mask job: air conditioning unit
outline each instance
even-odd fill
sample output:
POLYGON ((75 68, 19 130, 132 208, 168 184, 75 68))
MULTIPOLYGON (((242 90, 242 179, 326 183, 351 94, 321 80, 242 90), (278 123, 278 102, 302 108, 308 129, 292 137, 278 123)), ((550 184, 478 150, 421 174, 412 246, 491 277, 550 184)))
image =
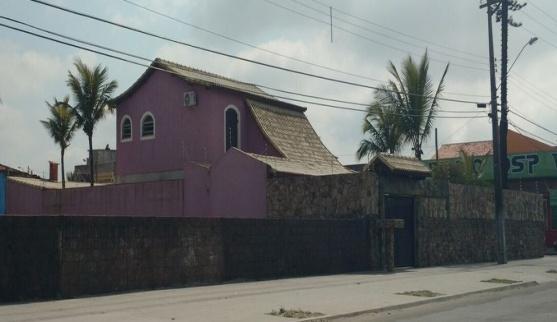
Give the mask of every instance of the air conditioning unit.
POLYGON ((184 93, 184 107, 193 107, 197 105, 197 100, 196 93, 193 91, 189 91, 184 93))

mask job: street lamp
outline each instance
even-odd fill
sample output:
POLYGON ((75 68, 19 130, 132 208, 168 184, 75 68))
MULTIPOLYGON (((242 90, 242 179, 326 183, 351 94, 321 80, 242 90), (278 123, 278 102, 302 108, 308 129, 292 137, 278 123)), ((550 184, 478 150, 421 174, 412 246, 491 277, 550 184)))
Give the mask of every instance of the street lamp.
POLYGON ((532 37, 522 48, 515 59, 514 60, 507 72, 507 74, 509 74, 512 68, 515 64, 518 59, 527 46, 532 45, 538 40, 538 37, 532 37))

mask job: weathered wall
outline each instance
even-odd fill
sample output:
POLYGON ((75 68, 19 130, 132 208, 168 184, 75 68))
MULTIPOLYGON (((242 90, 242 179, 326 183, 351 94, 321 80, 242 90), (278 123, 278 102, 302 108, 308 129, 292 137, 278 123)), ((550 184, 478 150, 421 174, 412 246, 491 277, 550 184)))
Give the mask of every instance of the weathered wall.
POLYGON ((367 220, 301 220, 178 218, 106 217, 13 217, 0 217, 0 301, 10 301, 58 297, 71 297, 89 294, 212 283, 238 279, 257 279, 361 271, 377 266, 370 255, 378 252, 378 245, 371 241, 367 220))
MULTIPOLYGON (((490 188, 448 184, 448 198, 417 198, 417 226, 418 262, 420 266, 431 266, 448 264, 496 261, 496 242, 493 194, 490 188)), ((507 254, 509 259, 520 259, 544 256, 544 223, 543 200, 541 195, 512 191, 505 191, 504 202, 507 209, 506 228, 507 254)))
MULTIPOLYGON (((268 216, 279 218, 351 218, 368 216, 377 219, 383 218, 383 195, 414 197, 416 266, 424 266, 495 261, 495 226, 493 196, 492 189, 484 187, 459 185, 430 180, 416 180, 400 177, 377 177, 371 173, 319 177, 286 177, 269 179, 267 186, 268 216)), ((505 191, 504 203, 507 209, 506 232, 509 259, 541 257, 544 253, 544 225, 543 196, 535 194, 515 191, 505 191)))
POLYGON ((377 216, 379 212, 377 178, 373 174, 367 173, 325 176, 304 176, 278 177, 267 180, 267 216, 271 218, 309 218, 313 219, 336 218, 351 218, 369 216, 377 216))
POLYGON ((39 187, 8 180, 7 191, 7 214, 14 215, 34 215, 38 214, 51 215, 65 215, 130 216, 181 216, 183 212, 183 181, 179 180, 110 185, 81 188, 63 189, 46 189, 39 187))

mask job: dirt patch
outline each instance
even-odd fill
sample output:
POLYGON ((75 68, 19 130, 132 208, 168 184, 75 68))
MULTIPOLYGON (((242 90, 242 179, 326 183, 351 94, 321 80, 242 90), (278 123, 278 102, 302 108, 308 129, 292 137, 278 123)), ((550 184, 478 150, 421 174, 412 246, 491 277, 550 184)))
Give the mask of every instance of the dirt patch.
POLYGON ((420 290, 416 291, 410 291, 398 293, 395 294, 400 295, 405 295, 421 297, 435 297, 444 295, 445 294, 429 291, 431 290, 420 290))
POLYGON ((299 309, 286 309, 281 307, 279 310, 274 310, 269 313, 266 314, 274 316, 279 316, 289 318, 301 319, 306 318, 323 316, 324 314, 318 312, 314 312, 306 311, 299 309))
POLYGON ((508 279, 492 278, 488 280, 482 280, 481 282, 491 283, 506 284, 513 284, 523 282, 521 281, 512 280, 508 279))

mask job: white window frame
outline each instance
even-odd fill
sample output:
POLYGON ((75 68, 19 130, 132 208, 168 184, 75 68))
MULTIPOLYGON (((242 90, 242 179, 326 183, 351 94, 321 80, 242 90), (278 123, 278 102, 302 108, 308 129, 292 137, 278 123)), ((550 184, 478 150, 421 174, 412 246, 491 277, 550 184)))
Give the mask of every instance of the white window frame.
POLYGON ((123 116, 120 123, 120 142, 124 142, 122 143, 133 141, 133 122, 130 116, 126 114, 126 115, 123 116), (130 137, 128 138, 123 138, 123 125, 126 119, 130 121, 130 137))
POLYGON ((237 128, 238 133, 237 134, 238 144, 237 148, 241 150, 241 141, 242 143, 241 137, 242 139, 241 130, 241 115, 239 109, 234 105, 230 104, 224 109, 223 120, 223 130, 224 137, 223 141, 224 145, 224 149, 225 153, 227 151, 226 146, 226 112, 230 109, 232 109, 236 111, 238 119, 237 128))
POLYGON ((149 111, 147 111, 142 115, 140 123, 140 140, 150 140, 155 138, 156 134, 156 130, 157 126, 156 124, 156 120, 153 114, 149 111), (153 120, 153 134, 148 136, 144 136, 143 133, 143 126, 144 120, 147 116, 151 116, 153 120))

